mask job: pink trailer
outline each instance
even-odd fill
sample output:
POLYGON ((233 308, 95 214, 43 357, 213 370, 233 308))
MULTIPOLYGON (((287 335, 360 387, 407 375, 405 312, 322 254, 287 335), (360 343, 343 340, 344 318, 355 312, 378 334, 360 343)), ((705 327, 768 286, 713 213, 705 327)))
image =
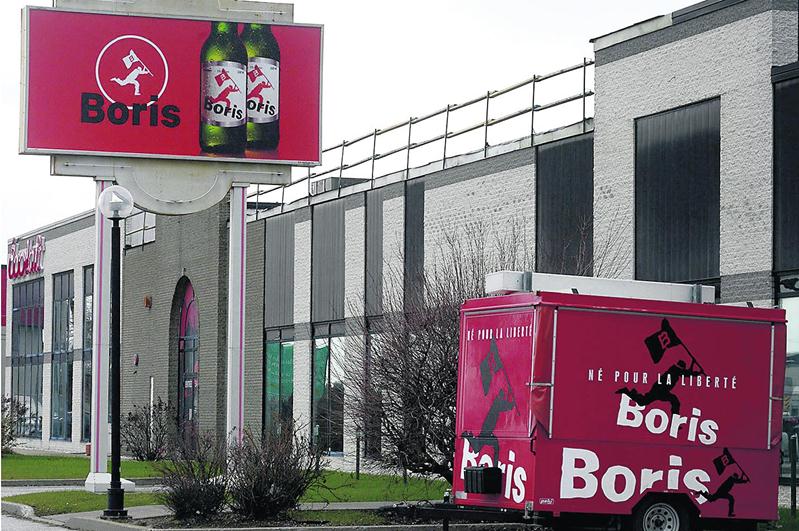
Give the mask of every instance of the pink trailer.
POLYGON ((462 508, 525 512, 526 516, 567 530, 585 520, 644 531, 682 531, 720 524, 722 529, 753 528, 756 521, 776 520, 786 335, 784 310, 620 298, 539 291, 469 300, 462 306, 456 426, 457 435, 452 503, 462 508))

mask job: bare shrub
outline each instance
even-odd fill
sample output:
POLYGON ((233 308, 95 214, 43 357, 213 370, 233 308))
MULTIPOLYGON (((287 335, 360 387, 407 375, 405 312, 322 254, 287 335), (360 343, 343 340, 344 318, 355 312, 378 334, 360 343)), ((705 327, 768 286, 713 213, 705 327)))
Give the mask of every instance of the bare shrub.
POLYGON ((6 454, 11 452, 13 448, 17 444, 16 435, 16 427, 19 419, 25 416, 26 412, 26 408, 23 404, 12 398, 7 396, 2 396, 2 453, 6 454))
POLYGON ((281 429, 271 430, 262 436, 258 437, 246 431, 242 443, 230 447, 229 460, 229 479, 228 493, 232 510, 245 519, 266 519, 282 513, 297 506, 300 499, 307 489, 319 483, 321 477, 320 454, 314 451, 307 437, 301 435, 302 429, 292 429, 291 424, 284 424, 281 429))
POLYGON ((170 447, 176 439, 177 423, 177 412, 175 407, 168 404, 159 397, 152 405, 135 405, 122 422, 120 433, 122 445, 134 459, 141 461, 151 461, 160 460, 166 457, 170 447))
POLYGON ((190 444, 174 445, 169 457, 159 468, 163 476, 163 484, 165 489, 160 495, 164 504, 173 511, 176 518, 181 519, 196 517, 205 518, 218 514, 224 508, 227 483, 226 464, 226 442, 222 439, 218 439, 210 432, 199 433, 190 444))

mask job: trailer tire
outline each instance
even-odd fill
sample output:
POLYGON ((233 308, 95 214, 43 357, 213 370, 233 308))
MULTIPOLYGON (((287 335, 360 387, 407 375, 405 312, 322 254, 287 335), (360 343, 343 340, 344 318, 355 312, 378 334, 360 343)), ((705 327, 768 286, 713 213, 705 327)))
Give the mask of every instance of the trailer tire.
POLYGON ((693 527, 692 517, 683 504, 675 500, 653 497, 638 506, 633 515, 632 526, 633 531, 692 531, 693 527))

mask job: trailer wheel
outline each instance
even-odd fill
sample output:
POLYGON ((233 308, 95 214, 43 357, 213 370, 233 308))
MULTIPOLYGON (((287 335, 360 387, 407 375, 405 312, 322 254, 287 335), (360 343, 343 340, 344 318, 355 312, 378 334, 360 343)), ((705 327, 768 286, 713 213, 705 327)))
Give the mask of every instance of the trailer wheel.
POLYGON ((691 517, 682 504, 669 500, 665 500, 657 498, 652 498, 639 506, 636 510, 633 516, 633 531, 691 531, 691 517))

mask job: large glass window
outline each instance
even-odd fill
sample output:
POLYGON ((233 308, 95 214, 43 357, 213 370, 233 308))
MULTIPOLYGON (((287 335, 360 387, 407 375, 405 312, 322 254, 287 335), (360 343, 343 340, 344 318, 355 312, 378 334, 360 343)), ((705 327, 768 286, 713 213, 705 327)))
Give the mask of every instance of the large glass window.
POLYGON ((785 415, 796 419, 799 425, 799 272, 795 275, 779 279, 779 303, 781 308, 785 309, 787 321, 787 359, 785 389, 786 398, 784 411, 785 415))
POLYGON ((155 240, 156 215, 135 208, 133 212, 129 217, 125 219, 125 248, 137 247, 155 240))
POLYGON ((93 266, 86 266, 83 271, 83 330, 81 407, 82 407, 81 441, 87 441, 91 440, 91 423, 92 375, 93 337, 93 292, 94 270, 93 266))
POLYGON ((344 354, 345 340, 343 336, 343 323, 315 325, 314 330, 314 344, 312 364, 312 422, 314 442, 320 449, 329 453, 343 453, 344 411, 344 391, 342 367, 340 361, 344 354))
POLYGON ((16 433, 22 437, 41 438, 42 420, 42 367, 43 361, 44 279, 38 279, 12 286, 12 346, 11 350, 12 364, 12 398, 25 409, 25 413, 17 420, 16 433))
POLYGON ((73 350, 74 346, 74 275, 72 271, 53 275, 52 340, 51 390, 51 439, 71 439, 72 411, 73 350))
POLYGON ((264 405, 263 418, 265 430, 274 429, 293 420, 293 354, 294 348, 293 329, 266 331, 264 366, 264 405))
POLYGON ((786 371, 785 380, 783 410, 782 472, 787 477, 790 473, 788 454, 789 450, 788 443, 790 435, 799 434, 799 272, 777 278, 779 305, 786 311, 787 327, 786 371))

